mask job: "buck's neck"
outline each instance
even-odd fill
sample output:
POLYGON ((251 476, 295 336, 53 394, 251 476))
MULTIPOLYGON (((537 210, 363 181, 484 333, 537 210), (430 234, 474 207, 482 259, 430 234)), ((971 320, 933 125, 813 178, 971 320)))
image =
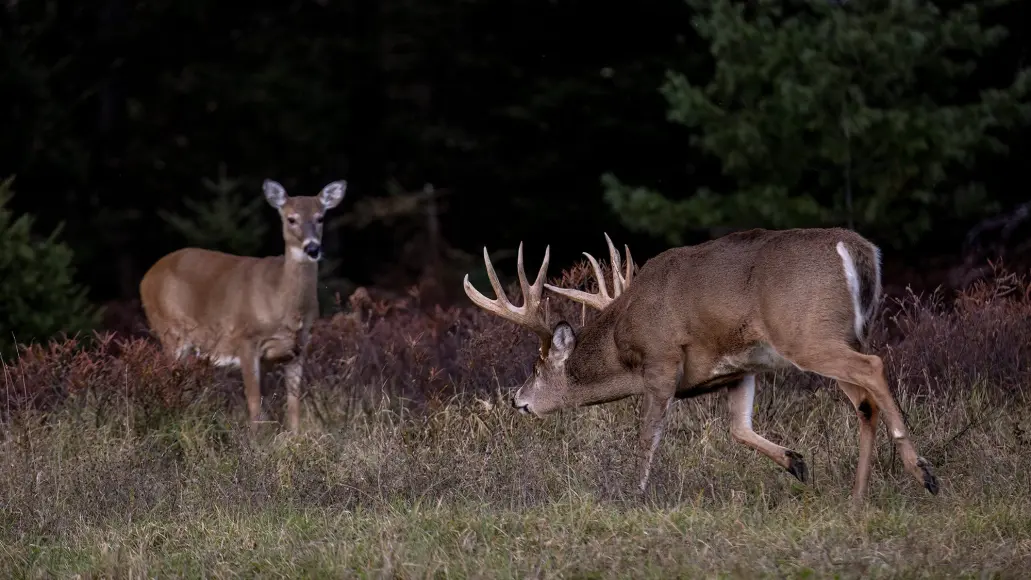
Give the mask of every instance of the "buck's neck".
POLYGON ((280 294, 286 307, 291 310, 299 309, 303 311, 305 307, 311 306, 317 295, 318 263, 306 259, 300 248, 292 247, 287 247, 283 262, 283 269, 280 281, 280 294))
POLYGON ((580 406, 594 405, 613 401, 644 392, 644 384, 640 366, 640 360, 631 353, 621 353, 617 347, 614 337, 615 319, 603 316, 582 329, 577 344, 566 363, 566 371, 570 387, 568 391, 570 397, 576 399, 568 402, 580 406))

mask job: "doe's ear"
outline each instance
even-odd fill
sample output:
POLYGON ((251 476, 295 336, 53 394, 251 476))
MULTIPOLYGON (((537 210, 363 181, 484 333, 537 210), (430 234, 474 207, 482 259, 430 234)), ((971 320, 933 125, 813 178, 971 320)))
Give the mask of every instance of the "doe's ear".
POLYGON ((330 209, 338 205, 344 197, 346 192, 347 183, 344 179, 327 184, 318 195, 318 199, 325 209, 330 209))
POLYGON ((263 192, 268 202, 274 207, 278 209, 284 205, 287 199, 286 189, 281 184, 276 181, 268 179, 265 179, 263 183, 263 192))
POLYGON ((564 363, 571 353, 575 346, 576 340, 575 332, 571 326, 564 321, 560 321, 554 326, 550 351, 548 356, 553 362, 560 363, 564 363))

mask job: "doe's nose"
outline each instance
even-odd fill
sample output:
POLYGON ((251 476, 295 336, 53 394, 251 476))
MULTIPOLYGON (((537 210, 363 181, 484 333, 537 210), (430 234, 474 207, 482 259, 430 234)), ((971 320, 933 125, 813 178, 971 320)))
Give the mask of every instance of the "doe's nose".
POLYGON ((319 243, 313 242, 307 242, 303 247, 303 251, 310 257, 314 259, 319 259, 321 252, 321 247, 319 243))

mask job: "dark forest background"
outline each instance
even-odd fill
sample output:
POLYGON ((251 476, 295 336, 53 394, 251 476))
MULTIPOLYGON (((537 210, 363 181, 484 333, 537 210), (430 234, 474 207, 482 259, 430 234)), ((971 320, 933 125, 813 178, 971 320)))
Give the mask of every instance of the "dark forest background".
POLYGON ((776 2, 645 0, 632 4, 558 0, 295 0, 264 2, 8 0, 0 10, 0 178, 6 178, 0 197, 0 328, 22 339, 93 325, 118 326, 117 313, 134 307, 140 277, 160 255, 188 244, 256 255, 282 252, 277 213, 261 198, 262 179, 277 179, 293 194, 313 195, 330 180, 347 179, 350 187, 327 227, 323 309, 361 285, 397 294, 418 283, 432 302, 462 301, 461 278, 467 271, 483 286, 482 246, 488 246, 499 268, 511 276, 517 244, 524 240, 531 269, 550 243, 553 275, 580 259, 582 251, 605 255, 603 232, 630 246, 639 264, 672 244, 693 243, 742 227, 851 226, 883 246, 888 287, 963 286, 991 259, 1025 260, 1029 101, 1029 3, 883 0, 776 2), (102 319, 89 305, 106 305, 102 319))

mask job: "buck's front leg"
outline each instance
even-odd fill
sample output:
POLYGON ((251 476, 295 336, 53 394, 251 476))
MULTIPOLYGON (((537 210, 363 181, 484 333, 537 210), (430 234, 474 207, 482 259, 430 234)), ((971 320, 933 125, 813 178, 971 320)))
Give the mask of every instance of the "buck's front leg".
POLYGON ((755 392, 755 375, 748 375, 736 384, 728 388, 728 399, 731 417, 731 435, 735 440, 764 454, 804 483, 807 479, 807 467, 801 454, 771 442, 755 432, 752 425, 752 414, 755 392))
POLYGON ((638 492, 644 493, 649 479, 652 462, 663 432, 668 411, 673 397, 665 397, 650 393, 643 395, 640 419, 639 450, 639 477, 638 492))
POLYGON ((294 432, 298 431, 299 427, 300 403, 300 384, 303 373, 304 361, 303 355, 296 357, 284 365, 284 373, 287 395, 287 407, 288 429, 294 432))

